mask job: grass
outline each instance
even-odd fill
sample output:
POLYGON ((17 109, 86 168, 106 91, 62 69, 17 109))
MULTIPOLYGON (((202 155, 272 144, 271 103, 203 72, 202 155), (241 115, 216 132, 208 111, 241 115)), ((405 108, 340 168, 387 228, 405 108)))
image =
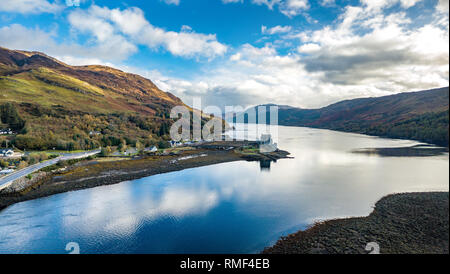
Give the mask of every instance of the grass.
POLYGON ((60 166, 59 166, 55 164, 53 165, 51 165, 43 168, 35 172, 35 173, 42 172, 50 172, 54 170, 56 170, 62 167, 60 166))
POLYGON ((56 105, 61 105, 71 110, 75 110, 84 111, 90 113, 113 113, 118 110, 126 112, 129 111, 134 112, 130 108, 130 104, 140 104, 139 101, 133 98, 126 98, 122 95, 116 93, 101 89, 88 83, 66 75, 58 73, 46 68, 40 68, 40 69, 23 72, 12 76, 0 76, 0 86, 2 86, 2 95, 0 98, 9 101, 33 103, 48 107, 56 105))
POLYGON ((193 150, 196 148, 190 147, 176 147, 172 148, 162 149, 161 151, 169 153, 171 152, 176 153, 186 151, 193 150))
POLYGON ((9 77, 0 77, 0 84, 3 88, 3 98, 9 101, 33 103, 48 107, 51 107, 55 105, 62 105, 70 109, 71 109, 89 112, 106 113, 111 113, 111 107, 105 99, 101 100, 100 98, 91 98, 94 96, 75 92, 66 88, 47 84, 35 79, 25 79, 9 77))
POLYGON ((101 89, 88 83, 67 75, 57 73, 47 68, 41 68, 32 71, 34 76, 41 79, 45 79, 65 88, 73 90, 78 90, 91 93, 95 95, 105 95, 105 92, 101 89))
POLYGON ((46 150, 44 151, 28 151, 31 153, 47 153, 45 154, 49 155, 57 153, 69 153, 73 154, 78 153, 88 152, 88 150, 75 150, 71 151, 63 150, 46 150))
POLYGON ((247 155, 258 155, 259 153, 259 149, 257 148, 245 148, 241 150, 237 150, 236 152, 240 154, 247 155))
POLYGON ((103 158, 98 158, 96 161, 100 163, 105 162, 112 162, 117 161, 130 160, 130 158, 128 157, 101 157, 103 158))

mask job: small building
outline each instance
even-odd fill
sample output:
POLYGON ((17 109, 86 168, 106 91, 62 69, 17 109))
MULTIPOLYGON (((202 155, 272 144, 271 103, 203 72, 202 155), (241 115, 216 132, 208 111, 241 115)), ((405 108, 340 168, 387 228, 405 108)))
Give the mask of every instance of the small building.
POLYGON ((10 129, 0 129, 0 135, 9 135, 13 134, 12 130, 10 129))
POLYGON ((260 138, 260 144, 272 144, 273 141, 272 140, 271 134, 262 134, 260 138))
POLYGON ((169 141, 170 146, 173 148, 173 147, 177 147, 183 145, 181 142, 177 141, 176 141, 170 140, 172 141, 169 141))
POLYGON ((124 152, 124 156, 125 155, 129 156, 137 153, 138 152, 136 148, 129 148, 124 152))
POLYGON ((277 143, 273 143, 273 142, 272 138, 270 134, 262 134, 259 143, 259 148, 261 153, 265 153, 277 151, 278 150, 277 145, 277 143))
POLYGON ((15 169, 2 169, 4 170, 0 170, 0 175, 4 175, 9 174, 15 171, 13 170, 15 169))
POLYGON ((10 157, 14 155, 14 151, 11 149, 0 149, 0 157, 10 157))
POLYGON ((95 135, 99 135, 102 133, 98 131, 91 131, 90 130, 89 135, 93 136, 95 135))
POLYGON ((158 151, 158 148, 156 146, 152 146, 152 147, 145 148, 144 151, 147 152, 154 153, 158 151))

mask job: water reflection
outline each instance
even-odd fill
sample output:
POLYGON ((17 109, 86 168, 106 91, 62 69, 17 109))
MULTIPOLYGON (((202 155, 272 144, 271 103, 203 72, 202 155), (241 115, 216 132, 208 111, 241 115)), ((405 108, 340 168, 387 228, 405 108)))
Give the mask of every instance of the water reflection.
MULTIPOLYGON (((260 163, 260 169, 263 171, 270 171, 271 163, 272 161, 270 160, 261 160, 260 163)), ((275 162, 277 161, 275 160, 273 161, 275 162)))
POLYGON ((448 148, 429 145, 419 144, 421 145, 416 145, 408 147, 399 147, 377 148, 368 148, 360 149, 352 151, 354 153, 363 153, 369 155, 376 155, 390 157, 423 157, 436 156, 448 154, 449 150, 448 148))
POLYGON ((14 205, 0 212, 0 253, 64 253, 65 243, 74 241, 79 243, 82 253, 246 253, 257 252, 283 235, 305 227, 316 220, 348 216, 359 216, 369 214, 375 202, 383 196, 395 192, 448 190, 448 154, 429 157, 385 157, 352 153, 354 149, 416 146, 416 142, 386 139, 315 129, 279 127, 279 147, 289 151, 294 158, 265 163, 244 161, 221 164, 154 176, 130 182, 67 193, 14 205))

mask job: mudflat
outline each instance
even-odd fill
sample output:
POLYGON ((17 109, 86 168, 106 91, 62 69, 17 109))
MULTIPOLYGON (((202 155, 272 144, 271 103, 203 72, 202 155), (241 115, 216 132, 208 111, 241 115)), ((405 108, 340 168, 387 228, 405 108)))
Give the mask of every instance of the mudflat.
POLYGON ((300 231, 282 238, 274 245, 265 249, 262 253, 281 254, 340 254, 344 253, 353 254, 365 254, 375 250, 366 247, 368 243, 375 243, 381 254, 416 254, 420 253, 433 254, 449 254, 449 192, 430 192, 428 193, 413 193, 395 194, 387 196, 377 202, 373 211, 369 216, 365 217, 330 220, 319 223, 304 231, 300 231))
POLYGON ((194 148, 190 150, 181 150, 177 153, 172 153, 168 155, 160 155, 136 157, 133 159, 108 161, 101 161, 101 159, 82 162, 69 167, 63 171, 40 174, 41 179, 20 191, 11 193, 0 193, 0 209, 4 208, 12 204, 19 202, 48 196, 60 193, 77 190, 118 183, 164 173, 228 162, 244 160, 249 161, 272 161, 283 158, 287 158, 288 152, 280 150, 269 153, 248 152, 236 150, 236 148, 244 144, 237 142, 218 142, 211 145, 194 148))

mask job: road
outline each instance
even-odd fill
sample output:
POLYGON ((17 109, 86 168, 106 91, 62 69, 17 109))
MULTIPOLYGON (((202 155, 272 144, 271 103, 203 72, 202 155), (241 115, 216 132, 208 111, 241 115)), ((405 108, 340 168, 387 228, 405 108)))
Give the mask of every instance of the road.
POLYGON ((53 165, 57 163, 62 160, 67 160, 84 158, 100 153, 101 149, 90 151, 78 153, 65 153, 60 156, 56 158, 27 167, 7 175, 4 177, 0 178, 0 191, 5 188, 11 184, 16 180, 43 168, 49 166, 53 165))

